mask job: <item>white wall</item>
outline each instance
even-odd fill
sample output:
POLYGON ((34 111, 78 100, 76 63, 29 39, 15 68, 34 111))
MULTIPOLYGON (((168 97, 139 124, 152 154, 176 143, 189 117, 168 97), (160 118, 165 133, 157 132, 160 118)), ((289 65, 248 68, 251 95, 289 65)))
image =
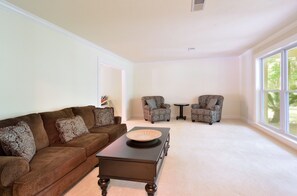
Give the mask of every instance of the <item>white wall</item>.
MULTIPOLYGON (((172 104, 177 103, 188 103, 190 104, 198 102, 198 96, 206 94, 219 94, 225 97, 223 112, 223 118, 240 118, 240 98, 239 59, 236 57, 231 57, 229 58, 203 59, 174 61, 170 62, 161 62, 136 64, 134 72, 134 85, 135 95, 133 101, 133 117, 143 117, 141 102, 141 97, 151 95, 161 95, 165 97, 165 102, 171 104, 172 112, 172 117, 176 117, 180 109, 172 104)), ((190 107, 184 107, 184 113, 190 118, 190 107)))
MULTIPOLYGON (((99 99, 98 94, 97 83, 98 79, 97 68, 99 61, 116 66, 125 71, 127 76, 125 79, 125 107, 130 109, 129 102, 133 93, 131 88, 133 80, 132 76, 133 72, 133 64, 128 61, 86 41, 58 27, 30 14, 14 9, 2 2, 0 4, 0 78, 0 119, 16 116, 33 112, 40 112, 53 110, 71 106, 86 105, 90 104, 97 105, 99 99)), ((130 117, 129 110, 126 110, 126 117, 130 117)))
POLYGON ((122 116, 122 74, 121 70, 106 66, 101 66, 100 69, 100 86, 101 88, 100 93, 102 96, 107 94, 110 105, 114 108, 114 112, 116 116, 122 116))

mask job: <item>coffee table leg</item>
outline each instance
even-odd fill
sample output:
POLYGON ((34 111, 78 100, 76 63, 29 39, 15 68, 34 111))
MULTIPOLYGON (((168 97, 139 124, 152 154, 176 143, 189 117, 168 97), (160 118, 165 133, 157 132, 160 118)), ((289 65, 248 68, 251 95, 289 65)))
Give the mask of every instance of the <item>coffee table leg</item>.
POLYGON ((102 191, 102 196, 106 196, 107 194, 107 188, 109 184, 110 180, 111 179, 107 179, 101 178, 98 180, 98 185, 99 185, 102 191))
POLYGON ((168 149, 170 148, 169 142, 170 144, 170 135, 169 133, 167 140, 165 144, 165 155, 166 157, 168 153, 168 149))
POLYGON ((154 194, 157 190, 157 185, 154 183, 147 183, 145 187, 146 193, 147 191, 148 196, 154 196, 154 194))

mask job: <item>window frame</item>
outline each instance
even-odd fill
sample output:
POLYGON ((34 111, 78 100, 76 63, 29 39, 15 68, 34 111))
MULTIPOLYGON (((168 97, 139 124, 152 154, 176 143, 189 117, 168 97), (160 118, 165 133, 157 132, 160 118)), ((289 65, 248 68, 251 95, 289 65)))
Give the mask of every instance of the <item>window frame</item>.
POLYGON ((285 47, 281 48, 263 56, 259 58, 260 66, 260 100, 259 118, 260 116, 259 122, 261 125, 266 127, 278 133, 284 134, 288 137, 297 140, 297 135, 290 134, 290 130, 289 119, 290 116, 289 111, 289 93, 297 93, 297 90, 289 90, 288 79, 288 51, 292 49, 297 48, 297 43, 285 47), (277 54, 280 54, 281 58, 280 65, 280 90, 265 90, 264 83, 265 85, 264 76, 264 60, 277 54), (265 93, 270 92, 280 92, 280 124, 278 128, 269 124, 265 122, 265 93))

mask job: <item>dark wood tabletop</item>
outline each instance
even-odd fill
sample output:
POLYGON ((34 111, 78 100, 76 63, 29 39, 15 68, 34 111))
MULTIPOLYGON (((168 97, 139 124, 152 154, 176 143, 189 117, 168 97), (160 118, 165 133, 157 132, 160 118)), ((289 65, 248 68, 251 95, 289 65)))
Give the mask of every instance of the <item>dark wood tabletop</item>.
POLYGON ((161 144, 157 146, 148 148, 140 148, 132 147, 126 144, 129 139, 124 135, 122 136, 100 152, 96 155, 97 157, 106 158, 110 158, 123 159, 127 160, 127 159, 131 160, 147 162, 155 162, 158 158, 160 156, 161 150, 164 147, 165 141, 168 137, 169 132, 170 128, 152 127, 135 127, 129 131, 133 131, 143 129, 152 129, 157 130, 162 132, 162 136, 158 139, 161 141, 161 144))
POLYGON ((157 189, 156 180, 162 165, 164 159, 167 154, 169 148, 170 136, 169 132, 170 128, 156 127, 135 127, 129 131, 134 131, 142 129, 157 130, 161 132, 162 134, 160 138, 153 140, 158 142, 153 145, 144 148, 137 146, 131 145, 131 140, 125 135, 122 136, 98 153, 96 155, 99 159, 99 176, 98 184, 101 188, 102 192, 102 196, 107 196, 107 188, 111 179, 125 180, 143 182, 147 183, 145 187, 148 196, 153 196, 157 189))

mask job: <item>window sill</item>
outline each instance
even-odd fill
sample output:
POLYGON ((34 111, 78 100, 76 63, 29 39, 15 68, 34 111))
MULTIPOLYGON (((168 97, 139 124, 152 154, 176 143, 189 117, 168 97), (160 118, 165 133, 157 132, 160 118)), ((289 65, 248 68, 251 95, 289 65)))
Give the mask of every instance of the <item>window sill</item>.
POLYGON ((265 133, 279 141, 287 145, 296 150, 297 150, 297 141, 286 135, 275 131, 268 128, 258 123, 251 123, 252 126, 265 133))

